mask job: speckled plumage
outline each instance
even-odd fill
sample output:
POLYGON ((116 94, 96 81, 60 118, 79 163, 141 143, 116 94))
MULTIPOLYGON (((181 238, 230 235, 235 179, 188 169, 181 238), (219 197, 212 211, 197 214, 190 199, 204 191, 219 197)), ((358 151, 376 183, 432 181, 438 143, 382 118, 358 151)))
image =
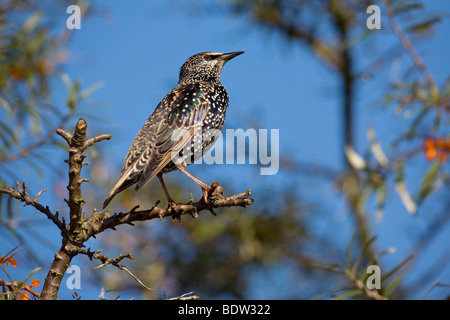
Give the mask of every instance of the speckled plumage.
POLYGON ((119 180, 110 192, 103 205, 104 209, 116 194, 135 184, 137 192, 149 181, 154 177, 158 176, 169 201, 173 201, 168 194, 162 179, 162 174, 178 169, 188 175, 202 187, 205 196, 206 185, 182 169, 187 165, 196 161, 212 146, 215 140, 214 132, 222 130, 229 99, 227 91, 220 82, 220 74, 225 62, 244 52, 236 52, 223 54, 215 52, 202 52, 191 57, 181 66, 178 85, 164 97, 144 124, 131 145, 126 156, 119 180), (180 157, 175 160, 172 159, 174 153, 180 157), (191 152, 183 152, 189 149, 189 143, 191 152))

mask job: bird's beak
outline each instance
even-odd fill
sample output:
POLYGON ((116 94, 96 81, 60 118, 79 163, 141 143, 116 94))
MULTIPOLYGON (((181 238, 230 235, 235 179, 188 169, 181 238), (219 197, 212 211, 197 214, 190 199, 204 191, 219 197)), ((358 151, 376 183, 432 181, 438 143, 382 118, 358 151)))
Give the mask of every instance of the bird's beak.
POLYGON ((218 58, 225 61, 226 62, 239 55, 244 53, 244 51, 236 51, 238 52, 224 53, 218 58))

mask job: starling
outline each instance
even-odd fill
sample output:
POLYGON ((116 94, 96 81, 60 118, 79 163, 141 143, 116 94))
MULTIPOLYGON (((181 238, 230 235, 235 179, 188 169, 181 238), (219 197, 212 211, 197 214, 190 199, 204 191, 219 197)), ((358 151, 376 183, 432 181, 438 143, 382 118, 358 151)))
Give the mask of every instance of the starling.
POLYGON ((226 62, 244 52, 240 51, 230 53, 204 52, 193 55, 181 66, 178 85, 164 97, 144 124, 131 145, 126 156, 119 180, 104 201, 103 208, 107 206, 116 194, 135 184, 135 191, 139 190, 153 178, 157 176, 165 193, 170 205, 175 203, 168 192, 163 179, 162 174, 177 170, 181 171, 195 181, 202 188, 203 200, 207 202, 207 191, 210 187, 186 171, 185 167, 199 159, 213 144, 217 135, 222 129, 229 100, 227 92, 220 81, 221 70, 226 62))

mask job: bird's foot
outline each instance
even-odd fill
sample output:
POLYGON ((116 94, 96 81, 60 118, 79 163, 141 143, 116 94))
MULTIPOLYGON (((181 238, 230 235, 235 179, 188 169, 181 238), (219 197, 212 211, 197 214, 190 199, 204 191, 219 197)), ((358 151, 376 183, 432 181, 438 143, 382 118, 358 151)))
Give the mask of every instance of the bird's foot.
POLYGON ((220 199, 224 199, 223 192, 223 187, 222 187, 216 182, 215 182, 211 184, 211 186, 206 188, 202 187, 202 191, 203 195, 202 200, 205 204, 211 204, 213 200, 214 201, 220 199))
POLYGON ((208 190, 208 199, 212 200, 225 199, 225 198, 223 195, 223 187, 221 186, 216 182, 212 183, 210 188, 208 190))
POLYGON ((181 213, 178 212, 177 207, 179 204, 174 201, 173 199, 169 199, 168 202, 168 209, 170 214, 171 212, 173 220, 174 219, 176 219, 179 221, 181 221, 181 213))

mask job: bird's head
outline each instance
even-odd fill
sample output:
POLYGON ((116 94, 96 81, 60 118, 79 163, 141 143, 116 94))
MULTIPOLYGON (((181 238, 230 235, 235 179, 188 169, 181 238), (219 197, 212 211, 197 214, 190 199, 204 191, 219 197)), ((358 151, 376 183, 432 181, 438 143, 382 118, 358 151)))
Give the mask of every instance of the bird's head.
POLYGON ((180 70, 179 83, 190 81, 201 81, 216 82, 220 81, 220 75, 223 67, 226 62, 235 57, 245 52, 239 51, 237 52, 226 53, 210 52, 202 52, 194 55, 189 58, 183 65, 180 70))

